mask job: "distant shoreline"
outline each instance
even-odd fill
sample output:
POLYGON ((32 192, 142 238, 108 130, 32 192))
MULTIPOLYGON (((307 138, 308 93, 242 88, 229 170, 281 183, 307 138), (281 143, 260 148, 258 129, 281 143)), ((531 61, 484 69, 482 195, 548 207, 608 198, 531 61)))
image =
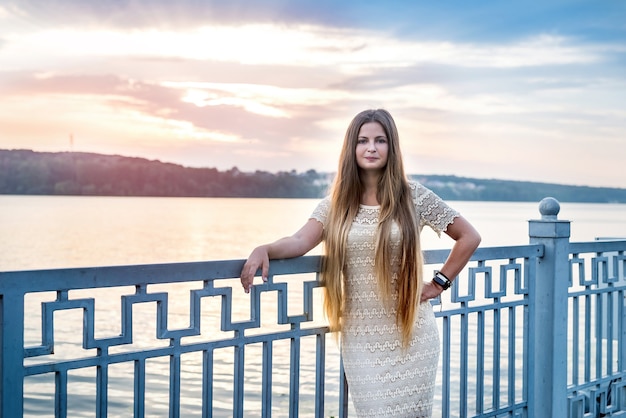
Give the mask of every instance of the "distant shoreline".
MULTIPOLYGON (((270 173, 265 171, 243 172, 234 167, 223 172, 213 168, 194 168, 141 158, 78 152, 37 152, 30 150, 0 150, 0 195, 132 196, 169 197, 309 198, 320 198, 326 195, 334 173, 319 173, 314 170, 270 173)), ((445 200, 464 201, 537 202, 549 195, 561 202, 594 203, 626 203, 626 189, 490 179, 467 178, 450 175, 409 175, 413 179, 431 189, 445 200)))

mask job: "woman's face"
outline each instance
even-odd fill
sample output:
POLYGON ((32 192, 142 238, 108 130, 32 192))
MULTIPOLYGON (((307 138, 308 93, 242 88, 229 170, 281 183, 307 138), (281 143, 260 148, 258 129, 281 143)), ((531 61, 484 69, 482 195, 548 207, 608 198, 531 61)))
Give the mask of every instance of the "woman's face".
POLYGON ((356 148, 356 157, 357 165, 363 170, 370 170, 379 171, 383 170, 387 163, 388 155, 388 139, 382 126, 377 122, 369 122, 362 125, 359 131, 356 148))

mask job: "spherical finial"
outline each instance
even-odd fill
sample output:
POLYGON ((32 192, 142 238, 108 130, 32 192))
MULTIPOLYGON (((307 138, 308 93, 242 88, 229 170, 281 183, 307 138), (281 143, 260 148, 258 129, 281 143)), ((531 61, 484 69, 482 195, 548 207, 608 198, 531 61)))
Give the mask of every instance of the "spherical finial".
POLYGON ((558 214, 560 210, 560 204, 555 198, 551 197, 547 197, 542 199, 539 205, 539 210, 542 216, 542 219, 547 220, 556 220, 558 214))

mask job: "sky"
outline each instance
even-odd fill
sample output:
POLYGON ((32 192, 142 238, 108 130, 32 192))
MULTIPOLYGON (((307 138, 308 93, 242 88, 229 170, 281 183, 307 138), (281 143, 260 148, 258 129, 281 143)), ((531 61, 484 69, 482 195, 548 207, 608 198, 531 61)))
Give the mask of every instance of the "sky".
POLYGON ((367 108, 386 108, 396 118, 407 174, 425 174, 625 188, 626 173, 626 2, 619 0, 469 1, 265 0, 112 0, 0 0, 0 149, 29 149, 48 152, 77 151, 140 157, 194 167, 237 168, 242 171, 335 171, 345 130, 356 113, 367 108))

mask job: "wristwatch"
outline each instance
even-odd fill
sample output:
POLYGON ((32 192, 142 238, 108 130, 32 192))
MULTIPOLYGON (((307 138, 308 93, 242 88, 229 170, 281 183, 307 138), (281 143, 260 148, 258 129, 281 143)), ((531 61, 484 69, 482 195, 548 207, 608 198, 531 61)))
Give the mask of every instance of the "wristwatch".
POLYGON ((439 271, 436 271, 434 276, 432 280, 437 284, 443 288, 443 290, 447 290, 452 284, 452 283, 444 274, 439 271))

